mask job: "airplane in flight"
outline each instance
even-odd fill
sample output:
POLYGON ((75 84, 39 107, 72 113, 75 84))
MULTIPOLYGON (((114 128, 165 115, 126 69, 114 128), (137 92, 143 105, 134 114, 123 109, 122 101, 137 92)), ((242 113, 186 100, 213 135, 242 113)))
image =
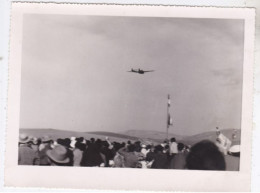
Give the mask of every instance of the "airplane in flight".
POLYGON ((138 74, 143 74, 147 72, 153 72, 154 70, 145 71, 141 69, 140 68, 135 70, 135 69, 132 68, 131 71, 127 71, 129 72, 140 73, 138 74))

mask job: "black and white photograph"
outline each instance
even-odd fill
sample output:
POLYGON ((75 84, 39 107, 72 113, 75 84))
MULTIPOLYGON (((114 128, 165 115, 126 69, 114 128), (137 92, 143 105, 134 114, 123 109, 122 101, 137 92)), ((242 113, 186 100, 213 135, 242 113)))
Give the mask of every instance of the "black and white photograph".
POLYGON ((240 138, 242 95, 243 39, 244 20, 212 19, 162 18, 146 17, 35 15, 30 14, 23 17, 23 50, 22 55, 19 160, 19 165, 53 165, 101 167, 118 167, 164 169, 231 170, 239 171, 240 138))
MULTIPOLYGON (((52 13, 25 13, 20 21, 21 29, 20 71, 19 110, 17 141, 16 161, 18 168, 25 166, 41 170, 47 168, 75 169, 96 168, 102 175, 102 171, 144 171, 148 170, 173 172, 184 171, 214 171, 241 173, 241 157, 248 155, 243 152, 243 134, 247 131, 242 127, 243 105, 245 82, 245 19, 241 18, 179 17, 151 15, 101 14, 58 14, 52 13)), ((249 138, 244 138, 245 144, 249 138)))

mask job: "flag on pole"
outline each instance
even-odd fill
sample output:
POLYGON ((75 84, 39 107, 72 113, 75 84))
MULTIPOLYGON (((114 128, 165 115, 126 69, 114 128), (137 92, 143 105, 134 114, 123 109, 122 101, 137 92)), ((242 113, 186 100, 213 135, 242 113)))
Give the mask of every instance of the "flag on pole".
POLYGON ((168 107, 170 107, 171 103, 170 99, 170 95, 168 93, 168 107))
POLYGON ((168 127, 172 125, 173 125, 173 121, 170 115, 170 113, 168 113, 168 127))
POLYGON ((172 124, 173 126, 173 121, 171 116, 169 112, 169 108, 171 104, 170 97, 170 95, 168 95, 168 109, 167 114, 168 112, 167 123, 167 127, 171 126, 172 124))

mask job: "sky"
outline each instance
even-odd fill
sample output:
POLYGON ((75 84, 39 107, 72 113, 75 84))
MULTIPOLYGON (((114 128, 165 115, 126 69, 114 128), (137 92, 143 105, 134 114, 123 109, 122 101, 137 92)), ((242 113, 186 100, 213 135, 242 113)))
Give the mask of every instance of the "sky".
POLYGON ((222 129, 229 128, 240 129, 241 119, 244 25, 243 20, 221 19, 208 19, 135 17, 55 15, 29 15, 24 15, 23 22, 21 96, 20 119, 20 128, 49 128, 84 132, 95 131, 123 132, 129 130, 149 130, 166 132, 167 123, 167 94, 171 97, 170 113, 174 121, 168 132, 183 135, 191 135, 209 131, 214 131, 217 126, 222 129), (129 72, 130 68, 148 70, 155 70, 143 75, 129 72))

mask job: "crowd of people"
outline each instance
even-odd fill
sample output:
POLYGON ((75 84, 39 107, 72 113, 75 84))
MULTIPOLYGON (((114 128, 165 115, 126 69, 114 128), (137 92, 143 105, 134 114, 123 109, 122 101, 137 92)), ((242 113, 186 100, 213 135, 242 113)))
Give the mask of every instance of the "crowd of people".
POLYGON ((206 140, 201 141, 191 147, 179 142, 177 142, 175 138, 171 138, 168 142, 167 140, 160 144, 149 144, 141 142, 142 141, 111 142, 107 136, 105 140, 92 138, 88 139, 81 137, 61 138, 54 140, 47 136, 40 138, 32 137, 25 134, 20 134, 19 139, 19 165, 64 166, 102 167, 129 168, 143 168, 166 169, 184 169, 207 170, 225 170, 226 166, 224 157, 225 155, 216 144, 210 141, 206 140))

